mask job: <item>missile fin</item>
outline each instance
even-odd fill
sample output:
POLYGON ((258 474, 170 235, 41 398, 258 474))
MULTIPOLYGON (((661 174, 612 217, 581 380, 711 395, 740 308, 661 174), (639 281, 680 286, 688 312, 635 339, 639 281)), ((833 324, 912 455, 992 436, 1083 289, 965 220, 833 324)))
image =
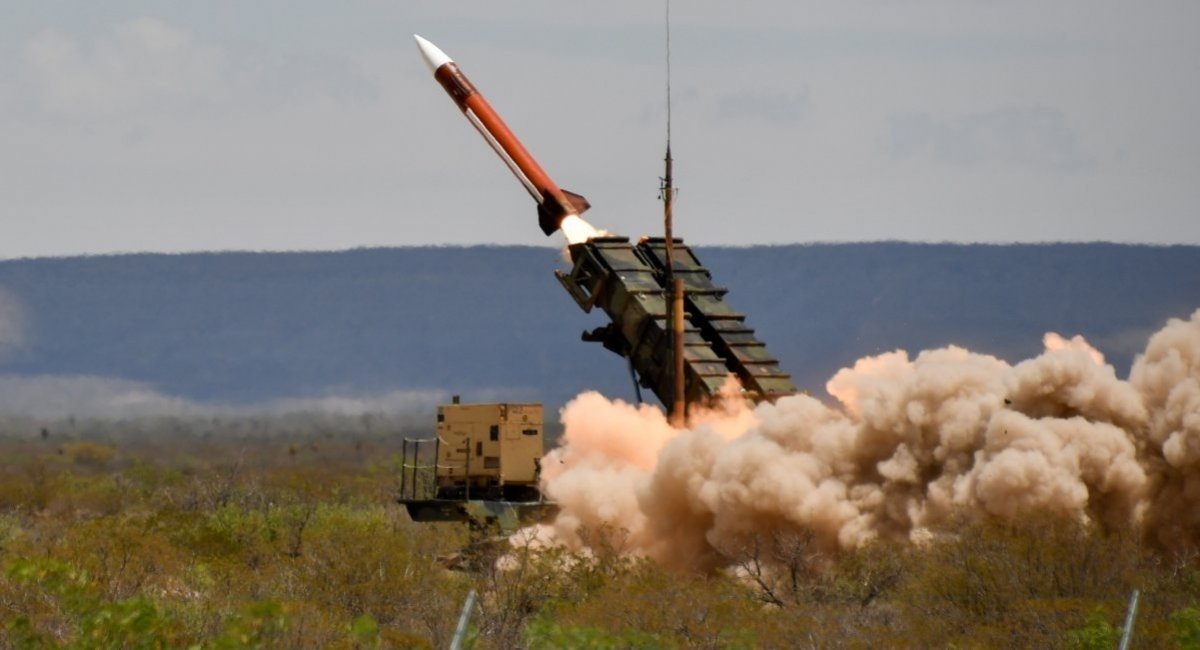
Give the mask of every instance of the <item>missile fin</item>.
POLYGON ((549 236, 559 229, 561 223, 565 215, 558 211, 553 211, 547 207, 551 203, 548 201, 538 205, 537 209, 539 226, 546 236, 549 236))
POLYGON ((538 205, 539 225, 545 234, 549 236, 559 229, 564 218, 571 214, 579 215, 589 208, 590 204, 583 196, 564 190, 557 190, 562 193, 559 197, 548 193, 546 199, 538 205))
POLYGON ((590 204, 585 197, 567 190, 562 190, 568 200, 576 209, 576 214, 581 214, 590 208, 590 204))

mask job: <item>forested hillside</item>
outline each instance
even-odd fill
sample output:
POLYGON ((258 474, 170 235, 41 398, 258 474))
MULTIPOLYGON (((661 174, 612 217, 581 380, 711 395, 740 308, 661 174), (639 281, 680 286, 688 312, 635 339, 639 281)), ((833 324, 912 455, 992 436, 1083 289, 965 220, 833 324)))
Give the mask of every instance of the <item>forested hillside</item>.
MULTIPOLYGON (((632 395, 625 364, 597 345, 579 342, 580 331, 600 324, 602 316, 582 314, 554 279, 553 270, 564 265, 557 250, 530 247, 374 249, 321 253, 251 253, 149 254, 3 261, 0 265, 0 374, 12 378, 85 375, 141 382, 162 393, 200 402, 250 404, 281 398, 423 390, 462 393, 469 399, 529 399, 555 406, 590 387, 618 396, 632 395)), ((744 313, 797 384, 820 394, 829 375, 861 356, 897 348, 917 350, 955 343, 1015 361, 1040 351, 1042 333, 1083 334, 1124 373, 1147 336, 1171 316, 1185 317, 1200 305, 1200 248, 1101 244, 991 245, 873 243, 699 249, 717 283, 730 288, 729 302, 744 313)))

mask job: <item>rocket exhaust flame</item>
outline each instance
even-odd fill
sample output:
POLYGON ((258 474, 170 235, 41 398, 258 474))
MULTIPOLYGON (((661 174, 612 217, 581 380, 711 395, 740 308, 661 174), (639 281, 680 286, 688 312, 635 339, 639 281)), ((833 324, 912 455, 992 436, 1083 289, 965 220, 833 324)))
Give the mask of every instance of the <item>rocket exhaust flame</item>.
POLYGON ((560 228, 564 235, 568 244, 573 244, 582 243, 594 237, 608 235, 606 231, 599 230, 577 215, 569 215, 561 221, 560 228))
POLYGON ((1153 336, 1124 381, 1084 339, 1047 335, 1045 353, 1015 365, 953 346, 921 353, 912 359, 903 350, 867 358, 837 373, 826 386, 836 406, 801 394, 751 408, 735 397, 716 410, 696 411, 688 429, 674 430, 659 409, 608 400, 596 393, 585 393, 563 408, 563 443, 544 458, 543 491, 562 508, 555 521, 541 531, 541 538, 578 548, 586 544, 584 533, 623 528, 631 551, 683 568, 707 569, 728 564, 748 540, 792 533, 809 535, 825 550, 853 548, 878 538, 927 540, 932 529, 962 514, 1016 520, 1039 512, 1113 530, 1137 530, 1151 542, 1175 549, 1200 546, 1200 360, 1200 312, 1186 320, 1174 319, 1153 336))
MULTIPOLYGON (((471 123, 538 204, 539 225, 547 237, 559 229, 564 221, 572 217, 576 218, 591 206, 583 196, 559 188, 546 173, 452 59, 434 44, 418 35, 414 36, 423 59, 435 78, 471 123)), ((574 236, 586 238, 584 229, 573 225, 574 236)))

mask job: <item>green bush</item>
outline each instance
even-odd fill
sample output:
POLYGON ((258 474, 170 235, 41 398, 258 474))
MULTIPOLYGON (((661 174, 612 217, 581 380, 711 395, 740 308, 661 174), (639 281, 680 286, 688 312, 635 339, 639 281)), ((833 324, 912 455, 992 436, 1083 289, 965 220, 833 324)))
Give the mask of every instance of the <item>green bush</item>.
POLYGON ((1200 649, 1200 609, 1193 607, 1187 607, 1172 613, 1169 620, 1174 632, 1174 639, 1179 647, 1188 650, 1195 650, 1200 649))
POLYGON ((1066 637, 1068 647, 1074 650, 1109 650, 1115 648, 1121 637, 1121 629, 1111 625, 1102 610, 1096 609, 1089 614, 1086 623, 1083 627, 1069 631, 1066 637))

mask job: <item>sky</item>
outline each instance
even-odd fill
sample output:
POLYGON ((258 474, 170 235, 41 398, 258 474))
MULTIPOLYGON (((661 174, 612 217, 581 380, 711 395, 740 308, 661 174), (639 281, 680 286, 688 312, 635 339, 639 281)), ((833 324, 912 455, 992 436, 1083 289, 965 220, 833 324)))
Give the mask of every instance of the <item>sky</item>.
MULTIPOLYGON (((365 0, 58 1, 8 0, 0 27, 0 258, 148 251, 311 250, 442 244, 562 244, 537 229, 534 203, 436 84, 418 56, 411 34, 421 33, 453 57, 558 184, 590 199, 592 223, 631 237, 662 232, 658 186, 666 135, 665 31, 663 2, 611 0, 605 2, 365 0)), ((678 188, 675 232, 695 245, 734 245, 887 240, 977 242, 1097 241, 1200 245, 1200 38, 1200 4, 1190 0, 1007 0, 675 1, 672 5, 672 144, 678 188)))

